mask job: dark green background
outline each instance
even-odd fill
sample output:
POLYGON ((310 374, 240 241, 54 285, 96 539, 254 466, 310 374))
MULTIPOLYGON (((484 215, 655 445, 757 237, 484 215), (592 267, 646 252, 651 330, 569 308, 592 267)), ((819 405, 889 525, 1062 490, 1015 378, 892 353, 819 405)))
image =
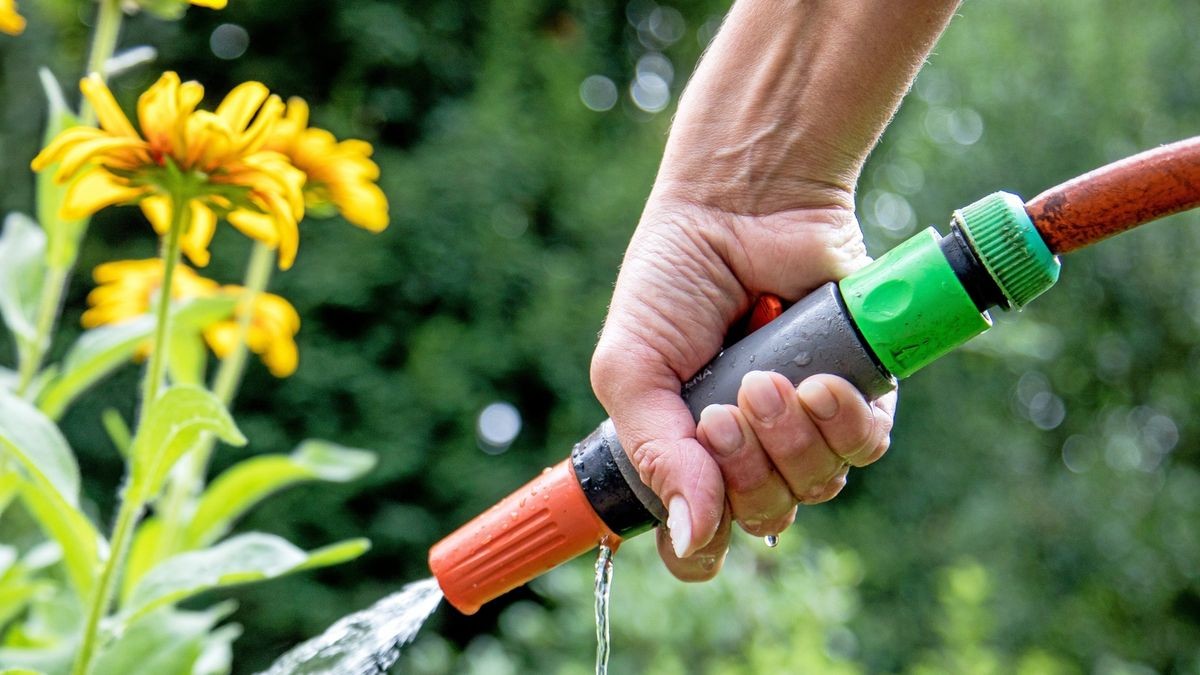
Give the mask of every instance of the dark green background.
MULTIPOLYGON (((376 237, 336 220, 304 222, 297 265, 271 282, 302 314, 300 371, 279 382, 254 363, 235 411, 251 444, 217 454, 217 469, 253 453, 283 451, 311 436, 380 451, 379 469, 356 485, 299 487, 263 506, 242 528, 273 531, 309 548, 343 537, 369 535, 375 548, 355 564, 240 590, 238 662, 245 673, 342 615, 428 574, 423 560, 431 543, 565 453, 604 416, 589 390, 587 366, 621 255, 652 181, 673 108, 654 115, 636 109, 627 93, 639 57, 656 46, 675 64, 674 99, 726 5, 718 2, 675 2, 685 26, 682 39, 665 46, 635 27, 657 6, 651 1, 337 2, 232 0, 227 11, 191 9, 179 24, 139 16, 126 23, 121 45, 153 44, 161 58, 113 84, 127 108, 163 68, 206 84, 211 104, 238 82, 254 78, 313 104, 313 123, 375 144, 393 225, 376 237), (497 399, 517 405, 525 425, 508 453, 481 453, 473 429, 479 409, 497 399), (582 105, 578 85, 592 73, 612 78, 622 95, 614 109, 596 113, 582 105), (233 62, 217 59, 208 47, 211 31, 229 21, 250 34, 249 50, 233 62)), ((1189 213, 1068 257, 1059 286, 1021 314, 996 316, 996 330, 917 375, 904 386, 892 452, 876 466, 853 474, 842 498, 804 511, 778 551, 741 536, 722 579, 704 586, 680 585, 653 561, 650 540, 632 542, 618 555, 614 615, 614 672, 1200 672, 1200 429, 1197 425, 1200 309, 1200 218, 1189 213)), ((1200 5, 1193 0, 966 1, 864 172, 858 202, 870 249, 876 254, 985 193, 1004 188, 1027 197, 1083 171, 1147 147, 1200 133, 1200 5)), ((465 618, 444 607, 400 665, 416 672, 588 672, 592 655, 589 562, 580 561, 465 618)), ((45 62, 69 88, 81 70, 90 2, 24 0, 30 28, 20 39, 0 38, 0 210, 31 210, 29 159, 36 152, 42 105, 34 69, 45 62)), ((98 410, 134 389, 132 366, 81 402, 65 420, 96 508, 107 523, 121 467, 98 424, 98 410)), ((96 218, 67 306, 67 329, 73 333, 94 263, 153 253, 151 232, 135 211, 114 209, 96 218)), ((208 272, 222 281, 238 280, 248 246, 223 227, 208 272)))

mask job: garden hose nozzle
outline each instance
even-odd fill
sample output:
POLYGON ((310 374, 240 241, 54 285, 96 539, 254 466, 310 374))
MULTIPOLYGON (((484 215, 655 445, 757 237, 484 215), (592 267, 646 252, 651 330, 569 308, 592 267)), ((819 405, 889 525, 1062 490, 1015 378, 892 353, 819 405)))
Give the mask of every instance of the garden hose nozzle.
MULTIPOLYGON (((723 351, 682 387, 682 395, 697 421, 703 408, 715 403, 735 403, 742 378, 750 370, 771 370, 785 375, 794 385, 819 372, 842 376, 872 400, 893 389, 898 378, 905 378, 990 327, 989 308, 1019 309, 1055 284, 1059 275, 1058 249, 1046 244, 1069 227, 1074 249, 1089 235, 1094 240, 1200 203, 1200 181, 1180 181, 1181 170, 1200 175, 1200 137, 1133 157, 1088 174, 1107 185, 1154 186, 1153 170, 1177 187, 1152 193, 1140 207, 1108 211, 1096 205, 1098 199, 1114 202, 1108 191, 1089 191, 1077 179, 1040 195, 1035 218, 1017 196, 999 191, 954 212, 947 236, 929 227, 839 283, 828 283, 783 311, 769 300, 760 300, 751 326, 773 319, 723 351), (1088 233, 1087 224, 1061 217, 1065 209, 1095 217, 1100 223, 1088 233)), ((432 547, 428 563, 450 603, 467 615, 485 603, 607 540, 611 546, 666 520, 666 510, 656 495, 641 482, 609 419, 575 447, 570 456, 432 547)))

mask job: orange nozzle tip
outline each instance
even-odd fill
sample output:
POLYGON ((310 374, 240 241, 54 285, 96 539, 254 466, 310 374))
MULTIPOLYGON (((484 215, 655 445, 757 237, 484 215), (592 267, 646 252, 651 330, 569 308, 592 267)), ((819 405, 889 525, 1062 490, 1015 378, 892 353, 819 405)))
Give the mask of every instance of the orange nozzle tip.
POLYGON ((430 550, 429 565, 450 604, 466 615, 474 614, 483 604, 537 577, 556 566, 593 548, 606 539, 614 547, 620 539, 609 530, 592 508, 581 488, 568 459, 549 469, 439 542, 430 550))

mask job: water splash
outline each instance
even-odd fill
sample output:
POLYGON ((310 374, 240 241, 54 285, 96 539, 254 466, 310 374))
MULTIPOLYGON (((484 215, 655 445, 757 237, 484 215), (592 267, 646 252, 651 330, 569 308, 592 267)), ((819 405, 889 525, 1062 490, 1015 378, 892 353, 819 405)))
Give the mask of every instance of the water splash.
POLYGON ((609 605, 613 568, 613 549, 603 542, 600 546, 595 568, 596 572, 595 583, 595 609, 597 642, 596 663, 596 675, 607 675, 610 648, 609 605))
POLYGON ((322 634, 305 642, 278 658, 270 668, 259 675, 382 675, 396 662, 402 647, 411 642, 420 628, 441 602, 443 594, 435 578, 409 583, 400 591, 384 598, 369 608, 344 617, 333 624, 322 634))

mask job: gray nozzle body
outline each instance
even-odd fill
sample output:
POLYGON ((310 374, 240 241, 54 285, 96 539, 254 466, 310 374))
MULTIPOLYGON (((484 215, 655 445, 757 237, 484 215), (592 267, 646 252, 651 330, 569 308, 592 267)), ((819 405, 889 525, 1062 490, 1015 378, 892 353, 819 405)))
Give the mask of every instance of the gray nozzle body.
MULTIPOLYGON (((682 388, 682 395, 697 421, 702 410, 710 404, 736 404, 742 378, 748 372, 758 370, 779 372, 795 385, 812 375, 823 373, 839 375, 853 384, 871 401, 894 389, 897 381, 879 363, 863 342, 842 300, 837 283, 826 284, 792 306, 778 318, 720 353, 682 388)), ((640 481, 637 471, 617 439, 611 420, 606 420, 593 434, 576 446, 571 457, 583 490, 596 512, 615 533, 627 536, 665 519, 666 510, 656 495, 640 481), (615 469, 620 475, 620 480, 609 474, 615 469)))

